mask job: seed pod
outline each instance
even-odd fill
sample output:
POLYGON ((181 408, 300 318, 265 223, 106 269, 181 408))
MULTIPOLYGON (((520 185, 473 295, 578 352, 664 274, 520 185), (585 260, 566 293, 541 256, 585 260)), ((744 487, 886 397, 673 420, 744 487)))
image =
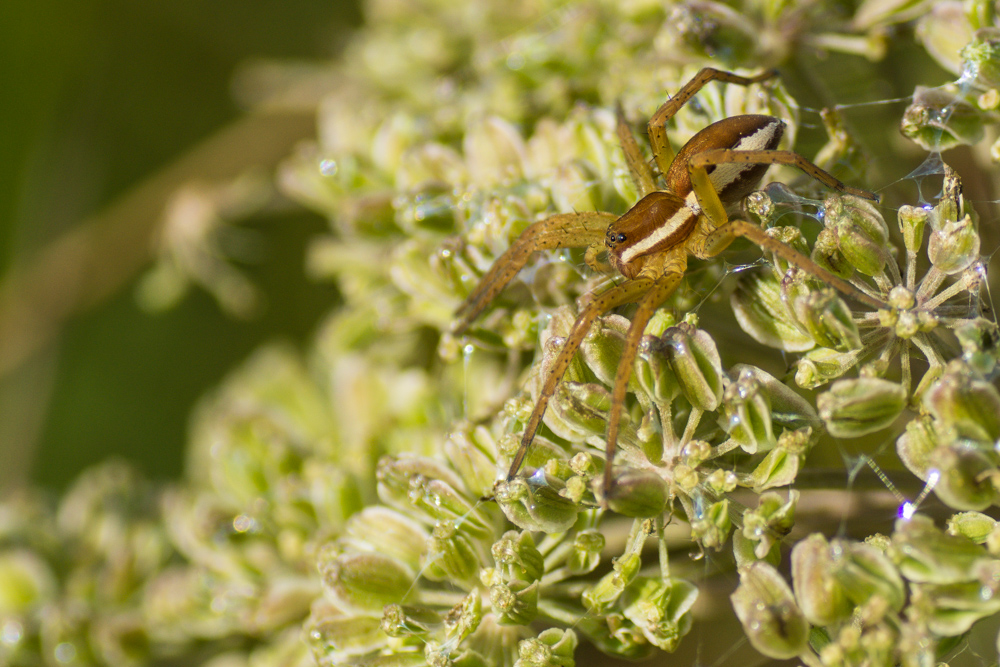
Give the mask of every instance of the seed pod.
POLYGON ((890 559, 883 553, 867 543, 858 543, 845 540, 834 540, 831 544, 832 566, 831 573, 843 588, 844 594, 856 605, 866 604, 876 596, 886 603, 890 609, 897 611, 901 610, 905 601, 905 590, 903 581, 890 559))
POLYGON ((861 348, 861 341, 859 332, 850 310, 842 299, 838 297, 834 290, 825 290, 812 292, 795 300, 794 307, 797 318, 804 326, 817 345, 843 352, 861 348))
POLYGON ((927 255, 934 267, 943 273, 950 275, 956 274, 966 269, 975 261, 979 259, 980 245, 980 238, 975 225, 970 216, 966 215, 963 219, 954 221, 949 220, 930 233, 927 255))
POLYGON ((431 537, 427 542, 427 548, 422 558, 422 575, 433 581, 441 581, 448 580, 467 584, 475 580, 481 564, 476 548, 468 536, 458 531, 453 521, 441 521, 435 525, 431 537))
POLYGON ((832 436, 846 438, 857 437, 880 430, 890 425, 901 413, 906 404, 906 390, 898 384, 878 378, 860 378, 838 381, 832 385, 830 390, 820 395, 817 400, 820 415, 832 436))
POLYGON ((899 226, 903 236, 905 247, 909 253, 917 253, 922 245, 924 229, 928 220, 928 214, 927 210, 921 207, 916 207, 908 205, 902 205, 898 212, 898 218, 899 226))
POLYGON ((807 650, 809 626, 802 612, 796 604, 791 590, 786 582, 774 568, 766 563, 758 561, 740 570, 740 585, 731 596, 733 607, 751 644, 761 653, 769 657, 780 659, 792 658, 807 650))
POLYGON ((537 549, 529 532, 509 531, 493 544, 491 551, 495 562, 504 580, 520 580, 531 582, 540 579, 545 569, 543 556, 537 549))
POLYGON ((830 576, 833 566, 830 544, 822 534, 814 533, 796 544, 791 553, 792 580, 796 598, 807 620, 814 625, 821 626, 834 625, 851 617, 852 606, 838 580, 830 576))
POLYGON ((982 443, 991 444, 1000 439, 1000 394, 992 384, 977 378, 970 372, 968 366, 960 361, 953 361, 948 365, 944 374, 924 396, 924 406, 946 427, 953 428, 958 436, 972 439, 982 443))
POLYGON ((626 591, 623 614, 637 626, 648 641, 662 650, 672 652, 676 649, 682 637, 688 633, 693 623, 691 610, 698 596, 698 588, 686 580, 671 578, 667 580, 649 577, 640 577, 626 591))
POLYGON ((444 620, 439 613, 430 607, 415 605, 390 604, 385 606, 380 624, 382 631, 387 635, 394 638, 425 637, 443 626, 444 620))
POLYGON ((524 530, 557 533, 566 531, 575 523, 579 509, 572 501, 559 495, 557 491, 546 483, 540 483, 532 479, 516 478, 508 482, 502 481, 495 486, 495 497, 501 509, 510 521, 524 530))
POLYGON ((599 616, 605 615, 619 598, 625 589, 635 578, 641 566, 641 560, 638 554, 632 553, 627 553, 613 560, 613 569, 592 586, 584 591, 581 597, 583 603, 592 614, 599 616))
POLYGON ((973 40, 964 46, 959 54, 967 71, 973 74, 977 85, 985 89, 995 89, 1000 88, 1000 31, 992 27, 976 30, 973 40))
POLYGON ((982 139, 984 131, 983 120, 979 111, 961 97, 950 91, 940 88, 928 88, 917 85, 913 97, 913 101, 905 111, 900 128, 902 134, 927 150, 944 151, 959 145, 969 145, 977 143, 982 139))
POLYGON ((938 479, 934 489, 934 494, 950 507, 961 510, 983 510, 1000 501, 1000 495, 993 481, 1000 472, 995 455, 989 452, 980 451, 959 441, 938 447, 928 456, 929 474, 936 470, 938 479))
POLYGON ((514 662, 514 667, 574 667, 574 655, 578 642, 576 634, 571 629, 548 628, 535 637, 521 640, 518 645, 518 660, 514 662))
POLYGON ((414 574, 395 560, 379 554, 369 554, 342 555, 330 560, 320 559, 319 566, 324 588, 340 607, 356 613, 380 613, 386 604, 402 602, 413 587, 414 574))
POLYGON ((728 383, 723 394, 723 407, 726 418, 726 427, 730 435, 746 453, 752 454, 772 449, 776 443, 772 427, 770 399, 756 375, 747 367, 740 372, 736 381, 728 383))
POLYGON ((901 574, 912 582, 942 584, 947 584, 970 581, 976 578, 976 566, 989 556, 985 550, 966 538, 945 533, 936 527, 930 518, 918 514, 908 520, 904 519, 897 520, 888 554, 896 564, 901 574))
POLYGON ((801 328, 786 305, 780 282, 773 272, 765 271, 746 272, 741 278, 730 298, 730 304, 739 325, 749 335, 762 344, 788 352, 802 352, 815 346, 814 340, 801 328))
POLYGON ((540 585, 538 581, 529 583, 515 580, 508 583, 496 583, 489 588, 490 598, 493 611, 500 625, 529 625, 537 616, 538 597, 540 585))
POLYGON ((947 521, 947 532, 951 535, 965 538, 976 544, 984 544, 997 527, 998 523, 995 519, 979 512, 969 511, 952 515, 947 521))
POLYGON ((569 572, 574 575, 586 574, 594 570, 600 563, 600 557, 605 545, 605 537, 595 529, 585 529, 577 533, 574 539, 573 548, 565 564, 569 572))
POLYGON ((665 480, 652 470, 629 468, 625 468, 615 476, 611 489, 604 489, 603 494, 609 508, 616 513, 633 518, 652 518, 662 514, 669 499, 669 489, 665 480))
POLYGON ((676 327, 672 327, 665 332, 663 339, 667 346, 665 350, 682 391, 687 399, 695 406, 706 411, 713 411, 718 407, 722 394, 722 374, 721 361, 713 339, 704 331, 683 323, 676 327))
POLYGON ((634 372, 636 380, 639 385, 654 402, 660 405, 669 404, 680 393, 680 387, 666 352, 666 344, 663 339, 651 336, 643 336, 638 349, 634 372))
POLYGON ((387 645, 387 637, 379 618, 375 616, 348 616, 339 615, 323 618, 311 617, 305 628, 306 640, 316 655, 328 656, 332 660, 347 661, 351 658, 365 655, 379 650, 387 645))

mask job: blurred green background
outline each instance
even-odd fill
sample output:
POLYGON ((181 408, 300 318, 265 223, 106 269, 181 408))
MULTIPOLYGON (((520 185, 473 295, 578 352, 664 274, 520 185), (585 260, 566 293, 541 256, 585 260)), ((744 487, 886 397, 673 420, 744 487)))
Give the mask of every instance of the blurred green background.
MULTIPOLYGON (((13 269, 37 268, 39 256, 66 233, 115 218, 116 224, 142 226, 127 219, 139 209, 139 218, 155 219, 170 184, 198 174, 209 160, 216 176, 260 156, 240 156, 240 142, 218 140, 225 127, 252 132, 229 90, 234 71, 248 59, 317 60, 335 56, 361 19, 356 1, 276 0, 71 0, 6 0, 0 4, 0 288, 8 289, 13 269), (133 196, 132 208, 119 205, 133 196)), ((196 400, 254 347, 272 338, 303 341, 337 297, 334 288, 307 282, 301 269, 305 241, 326 227, 320 218, 291 207, 255 217, 248 225, 259 237, 260 255, 243 267, 264 291, 266 307, 259 318, 240 322, 225 316, 211 298, 197 289, 167 314, 151 315, 137 307, 133 291, 141 264, 131 267, 112 243, 98 261, 103 270, 121 263, 120 272, 132 278, 71 318, 29 360, 0 375, 0 483, 8 489, 30 482, 61 489, 86 466, 113 456, 128 459, 150 476, 161 480, 181 474, 188 416, 196 400)), ((272 148, 274 159, 312 131, 310 118, 293 118, 272 148)), ((75 281, 64 280, 65 296, 72 299, 75 281)))

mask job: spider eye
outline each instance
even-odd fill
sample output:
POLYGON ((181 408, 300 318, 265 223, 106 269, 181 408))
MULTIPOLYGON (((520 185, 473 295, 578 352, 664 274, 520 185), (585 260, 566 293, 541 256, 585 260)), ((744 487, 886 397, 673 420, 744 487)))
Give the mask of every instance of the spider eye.
POLYGON ((624 233, 619 233, 615 239, 617 243, 623 243, 625 242, 627 237, 624 233))

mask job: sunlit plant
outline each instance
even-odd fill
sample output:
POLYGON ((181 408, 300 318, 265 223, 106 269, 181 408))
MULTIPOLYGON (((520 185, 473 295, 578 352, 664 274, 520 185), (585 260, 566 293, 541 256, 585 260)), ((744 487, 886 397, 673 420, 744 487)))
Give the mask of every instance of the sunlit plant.
MULTIPOLYGON (((368 23, 325 79, 316 137, 283 164, 276 181, 287 196, 329 217, 332 232, 312 245, 308 265, 316 277, 335 281, 344 299, 304 354, 277 346, 260 351, 204 401, 193 420, 188 477, 179 488, 154 489, 118 465, 85 475, 55 510, 29 493, 0 507, 0 655, 11 664, 415 665, 571 666, 593 651, 630 659, 686 649, 688 662, 721 654, 706 627, 741 627, 743 650, 814 665, 928 665, 962 655, 990 661, 972 630, 1000 611, 1000 528, 988 512, 1000 502, 1000 395, 995 386, 998 331, 991 314, 977 215, 958 174, 937 155, 953 145, 979 143, 998 118, 996 20, 987 4, 866 2, 835 12, 816 3, 473 2, 369 2, 368 23), (891 31, 913 26, 924 48, 957 76, 953 85, 917 91, 900 122, 904 133, 931 154, 917 175, 940 175, 942 191, 900 203, 864 172, 865 158, 837 110, 804 110, 779 79, 750 87, 709 83, 669 120, 674 152, 712 122, 749 113, 772 115, 787 124, 782 150, 794 150, 805 125, 823 126, 827 142, 806 159, 857 189, 835 193, 789 170, 771 169, 758 192, 724 201, 728 215, 759 230, 759 246, 737 243, 718 258, 698 260, 639 328, 634 308, 596 314, 571 359, 558 358, 587 300, 623 283, 590 269, 602 260, 578 246, 538 254, 472 318, 454 313, 506 250, 537 221, 574 211, 593 223, 613 220, 660 182, 653 153, 622 154, 618 103, 628 119, 648 118, 704 65, 750 75, 789 63, 802 48, 833 58, 882 58, 892 47, 891 31), (871 505, 827 521, 817 488, 871 505), (847 485, 867 460, 884 481, 876 501, 847 485), (630 327, 639 338, 626 383, 616 382, 630 327), (620 408, 615 469, 604 459, 609 419, 620 408), (538 428, 520 466, 510 467, 534 413, 538 428), (543 418, 535 410, 548 378, 560 375, 543 418), (890 497, 893 479, 908 495, 890 497), (732 573, 726 587, 711 576, 732 573)), ((228 271, 204 271, 211 235, 163 242, 158 275, 201 284, 228 271)), ((153 279, 143 297, 164 304, 174 292, 159 296, 153 279)))

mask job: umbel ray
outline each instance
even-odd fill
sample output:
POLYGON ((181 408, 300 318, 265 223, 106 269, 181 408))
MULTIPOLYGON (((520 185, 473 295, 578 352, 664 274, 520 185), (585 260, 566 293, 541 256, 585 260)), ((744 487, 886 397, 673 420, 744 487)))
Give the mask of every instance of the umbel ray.
POLYGON ((884 304, 767 234, 758 226, 728 217, 757 186, 771 163, 792 166, 834 190, 877 202, 876 194, 847 185, 793 151, 776 150, 786 126, 781 119, 764 115, 739 115, 726 118, 701 129, 675 155, 665 129, 668 122, 707 82, 718 81, 745 86, 774 78, 774 69, 749 77, 705 67, 657 110, 648 123, 648 134, 654 160, 665 187, 658 189, 655 172, 643 157, 619 106, 617 132, 631 176, 642 198, 620 217, 606 212, 560 213, 530 225, 495 263, 457 310, 452 332, 460 335, 517 274, 535 251, 562 248, 587 248, 587 263, 596 270, 608 269, 595 259, 606 248, 611 266, 626 280, 600 293, 584 296, 580 312, 544 382, 506 477, 510 482, 518 473, 552 396, 595 319, 622 304, 638 304, 628 330, 614 381, 606 439, 605 496, 613 489, 612 464, 630 375, 644 329, 657 308, 676 290, 686 270, 688 254, 700 259, 712 258, 727 248, 737 236, 745 238, 865 305, 880 309, 884 304))

